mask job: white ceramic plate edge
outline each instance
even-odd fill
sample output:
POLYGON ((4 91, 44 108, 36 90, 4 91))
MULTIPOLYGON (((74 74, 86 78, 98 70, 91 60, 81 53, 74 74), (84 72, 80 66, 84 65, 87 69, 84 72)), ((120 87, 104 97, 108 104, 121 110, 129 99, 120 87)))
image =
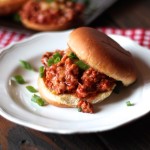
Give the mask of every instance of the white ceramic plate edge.
MULTIPOLYGON (((67 134, 76 133, 86 133, 91 132, 104 131, 113 129, 118 127, 131 121, 132 120, 130 120, 125 123, 124 122, 121 124, 116 125, 112 126, 108 126, 104 129, 94 129, 94 128, 91 130, 86 129, 81 131, 79 129, 75 130, 58 130, 50 129, 46 127, 41 126, 30 123, 23 120, 19 120, 18 118, 14 118, 11 114, 9 114, 3 110, 1 107, 0 109, 0 114, 3 116, 7 119, 13 122, 15 122, 21 125, 22 125, 32 128, 45 132, 63 133, 67 134)), ((16 45, 19 45, 23 43, 27 43, 26 42, 31 40, 37 37, 42 36, 46 34, 50 34, 48 33, 50 32, 44 32, 46 33, 42 33, 34 35, 30 37, 29 38, 19 42, 13 43, 15 44, 10 45, 6 48, 2 49, 2 53, 3 53, 7 52, 10 48, 16 45)), ((138 49, 143 49, 144 52, 146 49, 142 47, 137 44, 134 43, 136 42, 131 41, 131 40, 124 37, 120 36, 120 38, 125 38, 123 39, 128 40, 129 43, 136 45, 138 49)), ((141 114, 140 115, 140 116, 135 117, 134 120, 137 119, 142 116, 148 113, 149 113, 150 110, 146 110, 141 114)), ((117 36, 115 35, 110 35, 110 37, 114 38, 117 36)), ((61 32, 54 32, 55 35, 56 34, 61 34, 61 32)), ((71 30, 67 31, 69 33, 70 31, 71 30)), ((49 33, 51 34, 53 34, 53 33, 49 33)), ((63 32, 62 33, 63 35, 63 32)))

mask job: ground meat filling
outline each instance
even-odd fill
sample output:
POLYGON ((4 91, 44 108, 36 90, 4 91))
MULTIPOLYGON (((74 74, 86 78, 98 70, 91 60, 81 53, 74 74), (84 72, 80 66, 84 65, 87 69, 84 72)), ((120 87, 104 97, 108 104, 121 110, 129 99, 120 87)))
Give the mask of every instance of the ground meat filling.
POLYGON ((86 70, 81 69, 75 62, 77 61, 73 59, 72 59, 63 51, 61 51, 57 50, 57 51, 53 53, 52 52, 48 52, 44 54, 41 60, 45 68, 45 73, 44 80, 46 85, 54 94, 58 94, 71 93, 75 94, 80 98, 88 98, 92 96, 95 96, 96 94, 108 91, 112 89, 115 83, 115 80, 97 71, 90 67, 86 70), (48 60, 51 59, 56 52, 61 55, 61 60, 57 63, 55 63, 50 66, 48 64, 48 60))
POLYGON ((20 12, 21 17, 25 19, 29 20, 35 23, 42 24, 64 24, 72 20, 77 17, 83 12, 84 8, 83 4, 76 3, 72 1, 68 0, 56 0, 51 2, 47 2, 43 0, 38 0, 40 1, 32 0, 34 1, 29 1, 22 9, 20 12))
POLYGON ((110 78, 107 76, 101 73, 100 73, 92 68, 87 69, 89 70, 84 71, 84 72, 81 78, 81 83, 78 84, 78 88, 76 89, 76 93, 79 98, 84 98, 89 96, 93 96, 97 94, 98 93, 106 92, 107 91, 111 90, 113 86, 115 81, 111 78, 110 78))

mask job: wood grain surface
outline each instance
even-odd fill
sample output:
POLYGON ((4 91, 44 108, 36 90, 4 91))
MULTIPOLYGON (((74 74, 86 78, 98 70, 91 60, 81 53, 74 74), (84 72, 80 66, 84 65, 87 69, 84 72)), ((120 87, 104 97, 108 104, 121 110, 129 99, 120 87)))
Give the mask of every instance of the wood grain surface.
MULTIPOLYGON (((60 150, 118 150, 150 150, 150 114, 146 115, 130 123, 116 129, 108 131, 86 134, 71 134, 73 135, 54 134, 41 132, 28 128, 18 125, 7 120, 0 116, 0 150, 60 150)), ((150 0, 132 0, 121 1, 121 0, 117 2, 90 24, 89 26, 94 27, 105 27, 126 28, 145 28, 150 29, 150 0)), ((8 18, 0 18, 0 25, 10 27, 24 29, 21 25, 19 25, 12 21, 8 18)))

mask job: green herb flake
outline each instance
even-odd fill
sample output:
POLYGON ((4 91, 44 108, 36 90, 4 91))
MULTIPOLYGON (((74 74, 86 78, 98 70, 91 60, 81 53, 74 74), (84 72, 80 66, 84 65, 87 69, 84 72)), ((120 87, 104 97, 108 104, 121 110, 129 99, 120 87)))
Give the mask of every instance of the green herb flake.
POLYGON ((33 70, 33 67, 29 64, 31 63, 26 62, 28 61, 20 60, 20 63, 23 68, 29 70, 33 70))
POLYGON ((49 60, 48 58, 48 66, 50 66, 54 64, 54 58, 50 58, 49 60))
POLYGON ((78 58, 73 52, 71 53, 70 53, 68 57, 71 59, 78 59, 78 58))
POLYGON ((86 70, 90 67, 82 61, 80 60, 78 60, 75 64, 80 68, 83 70, 86 70))
POLYGON ((54 59, 54 64, 55 64, 59 62, 60 62, 61 58, 58 57, 54 59))
POLYGON ((41 66, 39 69, 39 76, 42 78, 44 75, 44 70, 45 72, 44 66, 41 66))
POLYGON ((21 75, 16 75, 12 77, 12 80, 16 81, 18 84, 22 84, 26 83, 24 79, 21 75))
POLYGON ((35 94, 34 94, 31 99, 31 101, 35 102, 36 103, 40 106, 44 106, 44 100, 39 96, 35 94))
POLYGON ((129 101, 127 101, 126 104, 128 106, 134 106, 134 103, 132 103, 129 101))
POLYGON ((78 112, 82 112, 82 108, 80 107, 78 107, 78 112))
POLYGON ((54 59, 59 58, 61 59, 62 55, 61 57, 60 53, 56 52, 53 56, 54 59))
POLYGON ((26 86, 26 88, 29 92, 34 93, 39 92, 32 86, 26 86))
POLYGON ((61 61, 62 55, 61 57, 60 53, 56 52, 52 57, 53 58, 48 59, 48 66, 50 66, 57 63, 61 61))

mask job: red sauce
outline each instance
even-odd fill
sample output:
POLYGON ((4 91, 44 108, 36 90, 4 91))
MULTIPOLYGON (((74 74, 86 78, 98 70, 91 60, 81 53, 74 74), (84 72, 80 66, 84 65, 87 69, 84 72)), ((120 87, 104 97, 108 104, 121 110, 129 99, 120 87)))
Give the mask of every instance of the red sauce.
POLYGON ((63 94, 68 93, 75 94, 81 99, 89 98, 97 95, 97 94, 111 90, 115 83, 115 80, 101 73, 90 67, 90 68, 86 70, 82 70, 74 63, 75 61, 69 58, 64 52, 65 51, 59 51, 57 49, 57 52, 59 52, 62 57, 60 62, 57 63, 50 66, 48 66, 47 62, 50 57, 51 59, 54 53, 48 52, 44 54, 41 61, 45 67, 45 75, 44 79, 46 86, 51 90, 55 92, 53 93, 59 94, 63 94))
POLYGON ((68 0, 68 1, 61 0, 61 1, 58 0, 53 2, 39 1, 39 2, 32 0, 34 1, 29 1, 22 9, 20 12, 21 17, 25 19, 29 20, 32 22, 40 24, 64 24, 72 20, 77 17, 83 12, 84 8, 83 4, 73 2, 68 0))

